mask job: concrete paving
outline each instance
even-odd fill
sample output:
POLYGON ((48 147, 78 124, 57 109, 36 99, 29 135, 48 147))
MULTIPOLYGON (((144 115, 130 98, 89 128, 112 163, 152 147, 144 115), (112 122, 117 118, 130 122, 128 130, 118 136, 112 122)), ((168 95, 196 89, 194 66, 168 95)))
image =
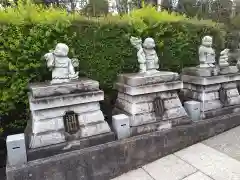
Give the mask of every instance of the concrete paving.
POLYGON ((162 158, 157 160, 138 169, 127 173, 111 180, 240 180, 240 126, 238 127, 219 135, 202 142, 189 147, 175 153, 162 158))

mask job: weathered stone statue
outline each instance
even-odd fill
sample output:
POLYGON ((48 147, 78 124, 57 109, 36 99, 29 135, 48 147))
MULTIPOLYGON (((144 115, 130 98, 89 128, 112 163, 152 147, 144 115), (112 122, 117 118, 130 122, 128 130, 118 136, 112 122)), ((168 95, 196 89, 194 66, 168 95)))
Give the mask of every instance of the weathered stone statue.
POLYGON ((78 79, 78 72, 75 72, 74 67, 77 67, 78 65, 78 61, 75 59, 69 59, 68 56, 69 48, 66 44, 60 43, 59 42, 56 46, 55 50, 44 55, 44 59, 45 58, 47 62, 47 66, 52 72, 52 79, 51 84, 56 84, 68 82, 75 79, 78 79))
POLYGON ((139 70, 141 73, 150 72, 158 72, 157 70, 159 67, 159 60, 156 52, 154 48, 155 48, 155 42, 153 38, 146 38, 143 44, 142 45, 142 40, 139 38, 133 37, 132 36, 130 40, 132 45, 138 50, 137 54, 139 65, 139 70))
POLYGON ((229 66, 228 60, 229 58, 229 49, 224 49, 224 50, 220 52, 219 65, 220 67, 224 67, 229 66))
POLYGON ((201 46, 199 48, 199 55, 200 67, 204 68, 209 67, 214 67, 215 65, 214 66, 215 60, 215 51, 212 47, 212 45, 213 41, 211 36, 206 36, 204 37, 203 37, 201 46))

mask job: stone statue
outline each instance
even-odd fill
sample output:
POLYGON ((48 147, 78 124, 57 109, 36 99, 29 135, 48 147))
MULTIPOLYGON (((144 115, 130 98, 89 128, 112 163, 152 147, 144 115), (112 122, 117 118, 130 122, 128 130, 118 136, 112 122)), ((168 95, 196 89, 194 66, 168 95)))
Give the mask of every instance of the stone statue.
POLYGON ((142 40, 139 38, 133 37, 132 36, 130 40, 132 45, 138 50, 137 54, 139 65, 139 72, 143 73, 148 72, 158 72, 157 70, 159 67, 159 60, 156 52, 154 48, 155 48, 155 42, 153 38, 146 38, 143 44, 142 45, 142 40))
POLYGON ((215 64, 215 51, 212 47, 213 40, 211 36, 206 36, 204 37, 203 37, 201 46, 199 48, 199 55, 200 67, 204 68, 209 67, 215 67, 214 62, 215 64))
POLYGON ((228 60, 229 58, 229 49, 224 49, 224 50, 220 52, 219 65, 220 67, 224 67, 229 66, 228 60))
POLYGON ((51 84, 56 84, 68 82, 72 80, 78 79, 78 72, 75 72, 74 67, 76 67, 79 65, 77 59, 69 59, 68 56, 69 48, 67 45, 62 43, 58 43, 56 46, 55 50, 51 51, 43 56, 45 58, 47 62, 47 66, 52 72, 52 79, 51 84))

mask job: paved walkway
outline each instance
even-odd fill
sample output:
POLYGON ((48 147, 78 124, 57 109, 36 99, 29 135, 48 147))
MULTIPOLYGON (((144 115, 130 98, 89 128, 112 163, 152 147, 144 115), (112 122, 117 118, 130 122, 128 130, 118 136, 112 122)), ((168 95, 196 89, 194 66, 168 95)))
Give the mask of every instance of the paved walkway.
POLYGON ((162 158, 133 171, 131 171, 119 177, 112 179, 115 180, 240 180, 240 126, 238 127, 219 135, 202 142, 194 145, 182 150, 175 153, 162 158))

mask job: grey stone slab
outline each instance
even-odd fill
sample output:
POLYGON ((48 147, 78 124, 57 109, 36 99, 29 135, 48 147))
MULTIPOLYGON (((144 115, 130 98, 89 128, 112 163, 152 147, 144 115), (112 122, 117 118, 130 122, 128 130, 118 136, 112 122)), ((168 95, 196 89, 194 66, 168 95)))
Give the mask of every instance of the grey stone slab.
POLYGON ((217 84, 229 82, 238 81, 240 80, 240 73, 235 73, 237 74, 231 74, 215 76, 207 77, 192 76, 188 75, 183 75, 181 76, 181 80, 185 83, 190 83, 200 85, 206 85, 217 84))
POLYGON ((104 95, 103 91, 99 90, 99 91, 88 92, 84 92, 79 94, 72 94, 59 96, 44 98, 33 99, 31 96, 29 97, 30 109, 31 111, 38 110, 55 108, 74 105, 81 104, 83 104, 93 102, 98 102, 104 100, 104 95))
POLYGON ((187 177, 181 180, 215 180, 213 179, 199 171, 195 173, 191 175, 190 175, 187 177))
POLYGON ((233 106, 228 106, 220 108, 207 111, 202 112, 202 117, 205 119, 211 118, 224 115, 234 113, 240 112, 240 105, 231 105, 233 106))
POLYGON ((84 113, 78 114, 78 121, 80 126, 86 126, 90 124, 96 124, 102 122, 104 122, 105 118, 104 120, 104 116, 101 110, 96 110, 98 111, 92 111, 84 113))
POLYGON ((118 98, 116 101, 116 105, 115 105, 116 107, 125 111, 132 115, 147 113, 155 111, 154 110, 153 103, 151 102, 136 103, 131 103, 123 99, 118 98))
POLYGON ((202 112, 218 109, 223 107, 223 106, 220 100, 213 100, 211 101, 205 101, 201 102, 201 110, 202 112))
POLYGON ((237 97, 233 97, 227 98, 227 105, 236 105, 240 104, 240 96, 235 96, 237 97))
POLYGON ((232 89, 237 88, 237 83, 236 82, 233 82, 229 83, 222 83, 221 86, 225 89, 232 89))
POLYGON ((35 148, 37 148, 51 145, 61 143, 66 141, 65 138, 64 134, 61 132, 56 131, 54 132, 50 132, 46 134, 29 134, 30 138, 29 136, 29 147, 30 149, 35 148))
POLYGON ((64 153, 47 158, 28 162, 26 165, 18 167, 11 167, 7 166, 6 172, 7 174, 8 180, 60 180, 79 180, 80 177, 83 180, 107 180, 118 176, 124 173, 142 166, 150 162, 152 162, 166 155, 170 154, 195 143, 203 140, 229 129, 240 125, 239 114, 232 114, 227 116, 222 116, 183 126, 173 128, 167 131, 155 132, 137 136, 126 139, 103 144, 89 148, 80 149, 66 153, 64 153))
MULTIPOLYGON (((116 107, 123 110, 132 115, 134 115, 148 113, 154 112, 154 106, 153 102, 134 103, 131 103, 123 99, 118 98, 116 101, 116 107)), ((163 100, 164 109, 168 111, 169 111, 172 109, 179 108, 183 107, 182 106, 181 102, 179 98, 174 98, 176 99, 167 99, 163 100)), ((168 114, 170 113, 165 113, 168 114)))
POLYGON ((159 121, 165 121, 177 118, 183 118, 188 116, 184 108, 182 107, 177 107, 165 111, 162 115, 163 116, 157 116, 155 112, 151 112, 147 113, 137 114, 133 115, 121 109, 117 108, 113 111, 115 111, 114 114, 126 114, 130 119, 130 126, 137 126, 152 123, 159 121))
POLYGON ((187 67, 186 69, 185 67, 182 71, 182 74, 186 75, 197 76, 205 77, 209 77, 213 75, 213 68, 209 68, 211 67, 207 68, 193 67, 187 67))
POLYGON ((95 111, 100 110, 100 107, 99 102, 91 102, 89 103, 81 104, 66 106, 62 107, 58 107, 49 109, 35 110, 31 112, 32 117, 33 121, 35 121, 54 118, 61 116, 64 116, 67 111, 73 111, 77 114, 78 114, 95 111))
POLYGON ((155 180, 141 168, 140 168, 136 170, 134 170, 132 171, 124 174, 116 178, 112 179, 113 180, 155 180))
POLYGON ((164 103, 164 109, 168 110, 171 109, 175 108, 180 107, 182 106, 181 102, 179 98, 176 98, 172 99, 167 99, 163 101, 164 103))
POLYGON ((165 71, 160 71, 153 74, 132 73, 130 74, 122 74, 118 75, 118 82, 124 84, 135 87, 138 86, 148 85, 160 83, 172 81, 175 81, 179 79, 179 77, 178 73, 171 72, 165 71))
POLYGON ((130 132, 131 136, 137 136, 135 135, 145 134, 150 132, 159 131, 163 131, 168 130, 172 128, 172 122, 170 121, 161 121, 159 122, 153 123, 141 125, 142 126, 131 127, 130 132))
POLYGON ((96 124, 91 124, 81 127, 80 128, 80 137, 83 138, 92 136, 106 133, 111 132, 111 130, 107 122, 103 121, 105 122, 101 122, 96 124))
POLYGON ((116 83, 116 87, 115 88, 120 92, 125 93, 131 95, 138 95, 151 93, 164 92, 174 90, 182 89, 183 85, 182 81, 173 81, 171 82, 162 83, 156 84, 152 84, 148 85, 140 86, 135 87, 120 83, 116 83))
POLYGON ((220 98, 219 93, 218 91, 212 92, 199 92, 193 91, 189 89, 184 89, 180 90, 182 91, 184 96, 195 100, 202 101, 208 101, 215 100, 220 98))
POLYGON ((115 108, 113 114, 115 115, 120 114, 124 114, 128 116, 129 116, 130 120, 129 118, 130 126, 137 126, 150 123, 153 123, 161 119, 157 119, 156 114, 152 112, 153 113, 146 113, 133 115, 121 109, 117 108, 115 108))
POLYGON ((123 99, 131 103, 136 103, 151 102, 157 97, 159 97, 164 100, 167 99, 178 98, 178 96, 177 92, 173 90, 174 91, 165 92, 153 93, 149 94, 135 95, 134 96, 126 94, 119 92, 118 94, 118 98, 123 99))
POLYGON ((182 107, 178 107, 167 110, 163 113, 162 119, 165 120, 173 119, 177 118, 186 117, 188 116, 184 108, 181 106, 182 107))
POLYGON ((63 130, 64 128, 64 126, 63 117, 57 117, 55 118, 47 119, 39 121, 34 121, 36 122, 32 123, 32 133, 35 134, 42 133, 50 131, 54 131, 63 130))
MULTIPOLYGON (((203 91, 207 93, 210 92, 214 92, 219 91, 219 90, 221 86, 220 84, 208 85, 201 85, 191 84, 191 82, 184 82, 183 87, 184 89, 188 89, 189 90, 198 92, 202 93, 203 91)), ((228 84, 230 83, 225 83, 228 84)))
POLYGON ((175 153, 174 154, 178 157, 195 167, 202 172, 207 175, 217 180, 236 180, 240 179, 240 162, 218 151, 203 144, 199 143, 197 144, 192 146, 175 153))
POLYGON ((237 88, 232 88, 234 89, 227 89, 226 92, 227 97, 234 97, 239 96, 239 93, 237 88))
POLYGON ((207 140, 202 142, 202 143, 219 151, 226 154, 231 157, 239 161, 240 161, 240 126, 237 127, 221 134, 211 138, 207 140))
POLYGON ((81 78, 78 80, 72 81, 67 83, 57 84, 50 84, 50 82, 41 83, 31 84, 29 86, 30 92, 34 98, 39 98, 51 96, 57 96, 67 94, 79 93, 84 92, 99 90, 99 84, 97 81, 86 78, 81 78))
POLYGON ((143 165, 143 169, 149 173, 155 180, 180 180, 189 175, 197 171, 197 169, 190 165, 186 163, 180 159, 173 155, 169 155, 167 156, 162 158, 156 161, 151 163, 144 166, 143 165))
POLYGON ((228 66, 226 67, 221 67, 220 70, 219 74, 223 75, 228 74, 233 74, 238 73, 239 70, 238 69, 236 66, 228 66))

